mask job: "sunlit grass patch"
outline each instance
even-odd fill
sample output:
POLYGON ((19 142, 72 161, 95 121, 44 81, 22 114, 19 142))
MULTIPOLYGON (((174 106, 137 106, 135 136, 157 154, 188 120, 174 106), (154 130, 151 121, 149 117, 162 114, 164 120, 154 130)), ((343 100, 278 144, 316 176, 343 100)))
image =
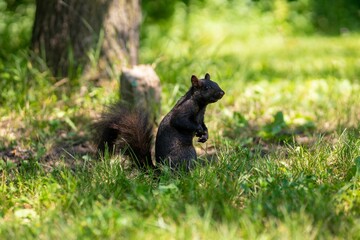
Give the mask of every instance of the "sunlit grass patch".
MULTIPOLYGON (((40 61, 34 63, 25 48, 0 61, 0 187, 0 238, 11 239, 105 238, 154 239, 202 238, 207 239, 333 239, 356 239, 360 237, 360 203, 359 180, 360 132, 359 128, 360 112, 359 86, 360 53, 358 49, 359 35, 333 37, 294 35, 281 18, 285 18, 286 8, 280 8, 286 1, 278 1, 280 11, 273 16, 261 13, 243 3, 228 5, 221 1, 212 1, 209 7, 194 4, 189 8, 180 3, 173 18, 163 25, 145 25, 143 30, 146 34, 141 41, 141 61, 154 64, 162 82, 162 115, 166 114, 190 86, 191 74, 201 77, 207 72, 226 92, 224 98, 208 107, 204 118, 209 130, 209 142, 195 145, 200 154, 200 161, 191 173, 173 173, 166 168, 160 173, 133 170, 122 164, 122 157, 96 159, 92 146, 91 123, 107 104, 118 99, 118 81, 97 83, 86 81, 78 76, 73 79, 56 79, 49 73, 40 61)), ((21 20, 18 30, 29 26, 21 20)), ((0 31, 10 33, 5 28, 0 23, 0 31)), ((13 42, 17 46, 23 46, 26 39, 21 43, 13 42)))

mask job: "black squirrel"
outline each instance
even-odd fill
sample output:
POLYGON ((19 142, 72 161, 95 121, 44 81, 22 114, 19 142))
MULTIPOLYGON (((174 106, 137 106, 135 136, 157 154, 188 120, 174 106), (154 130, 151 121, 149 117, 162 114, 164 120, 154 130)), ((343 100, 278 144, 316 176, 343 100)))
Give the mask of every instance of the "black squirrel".
MULTIPOLYGON (((210 76, 207 72, 204 79, 198 79, 194 74, 191 78, 192 85, 185 95, 180 99, 169 113, 164 117, 159 126, 157 133, 155 144, 155 151, 156 163, 168 165, 172 169, 185 168, 186 171, 193 167, 193 163, 197 158, 196 152, 193 143, 193 138, 198 136, 198 142, 205 143, 208 138, 208 130, 204 122, 204 116, 207 105, 215 102, 222 98, 225 93, 214 81, 210 80, 210 76)), ((153 135, 153 124, 150 122, 148 113, 142 109, 132 109, 119 101, 108 108, 102 115, 99 121, 95 123, 95 126, 98 139, 98 150, 101 156, 107 148, 110 154, 120 151, 130 156, 139 168, 155 168, 151 158, 151 150, 153 135)))

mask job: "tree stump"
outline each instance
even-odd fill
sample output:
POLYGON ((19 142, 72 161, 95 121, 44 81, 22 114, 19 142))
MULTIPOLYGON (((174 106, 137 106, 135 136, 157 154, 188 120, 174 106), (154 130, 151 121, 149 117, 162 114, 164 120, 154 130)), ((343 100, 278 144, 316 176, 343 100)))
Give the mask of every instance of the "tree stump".
POLYGON ((127 69, 123 69, 122 74, 120 78, 120 93, 121 99, 133 107, 136 108, 144 109, 148 111, 152 120, 156 121, 160 114, 161 98, 161 89, 160 80, 153 68, 149 65, 139 65, 127 69))

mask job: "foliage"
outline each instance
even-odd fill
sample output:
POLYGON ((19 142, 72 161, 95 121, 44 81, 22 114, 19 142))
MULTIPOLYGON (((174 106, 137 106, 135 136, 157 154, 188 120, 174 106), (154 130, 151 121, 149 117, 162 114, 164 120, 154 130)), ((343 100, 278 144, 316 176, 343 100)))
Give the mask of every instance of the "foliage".
POLYGON ((283 113, 280 111, 274 115, 274 121, 265 125, 260 133, 260 137, 261 136, 264 138, 270 138, 279 137, 279 136, 281 133, 287 126, 286 122, 285 122, 283 113))
MULTIPOLYGON (((54 79, 39 60, 33 59, 26 49, 27 38, 20 37, 30 33, 29 24, 21 19, 32 19, 33 12, 26 12, 17 20, 9 13, 17 7, 9 7, 1 17, 22 31, 18 32, 0 28, 0 39, 21 39, 20 43, 10 42, 1 49, 3 55, 0 59, 0 180, 0 239, 117 239, 121 238, 138 239, 191 239, 356 239, 360 238, 360 133, 359 120, 360 98, 359 94, 360 56, 358 49, 359 35, 352 34, 328 38, 316 35, 304 36, 293 30, 291 20, 280 20, 271 13, 272 1, 264 2, 209 0, 199 4, 193 0, 188 5, 176 2, 171 18, 160 24, 144 22, 140 61, 154 64, 162 82, 163 92, 163 114, 168 111, 189 86, 191 74, 202 75, 208 72, 226 92, 224 98, 207 109, 206 120, 210 133, 209 141, 204 145, 196 144, 200 155, 199 166, 189 173, 172 173, 166 168, 160 173, 135 171, 124 164, 122 156, 97 160, 91 151, 83 151, 91 135, 91 123, 105 104, 117 98, 117 82, 87 82, 82 79, 54 79)), ((307 1, 278 1, 277 7, 298 5, 307 1)), ((35 7, 29 3, 29 10, 35 7)))
POLYGON ((20 49, 26 49, 29 44, 29 41, 31 37, 31 31, 35 7, 32 1, 25 0, 23 1, 18 1, 0 0, 0 36, 0 59, 6 59, 13 54, 17 54, 20 49))
POLYGON ((339 0, 333 1, 329 5, 327 0, 314 0, 310 2, 313 13, 313 22, 314 26, 322 32, 333 34, 346 33, 350 31, 358 31, 360 28, 360 16, 359 12, 360 8, 360 2, 356 0, 339 0))
POLYGON ((187 15, 191 14, 193 8, 196 7, 208 8, 217 5, 220 7, 234 7, 243 6, 239 12, 248 12, 250 17, 263 17, 272 18, 278 26, 280 30, 286 33, 307 34, 317 32, 327 34, 337 35, 360 30, 360 17, 359 13, 360 9, 360 2, 356 0, 333 0, 329 5, 327 0, 251 0, 245 1, 223 0, 175 0, 169 1, 161 0, 159 1, 144 1, 142 5, 146 23, 162 22, 165 26, 169 26, 166 24, 176 13, 177 7, 182 6, 187 9, 187 15))

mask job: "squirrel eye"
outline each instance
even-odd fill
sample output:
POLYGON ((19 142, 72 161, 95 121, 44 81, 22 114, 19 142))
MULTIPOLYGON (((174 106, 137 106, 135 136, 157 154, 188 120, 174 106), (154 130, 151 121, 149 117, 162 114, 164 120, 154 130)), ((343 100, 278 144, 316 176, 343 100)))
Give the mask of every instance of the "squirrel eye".
POLYGON ((209 90, 210 88, 210 86, 205 86, 205 90, 209 90))

